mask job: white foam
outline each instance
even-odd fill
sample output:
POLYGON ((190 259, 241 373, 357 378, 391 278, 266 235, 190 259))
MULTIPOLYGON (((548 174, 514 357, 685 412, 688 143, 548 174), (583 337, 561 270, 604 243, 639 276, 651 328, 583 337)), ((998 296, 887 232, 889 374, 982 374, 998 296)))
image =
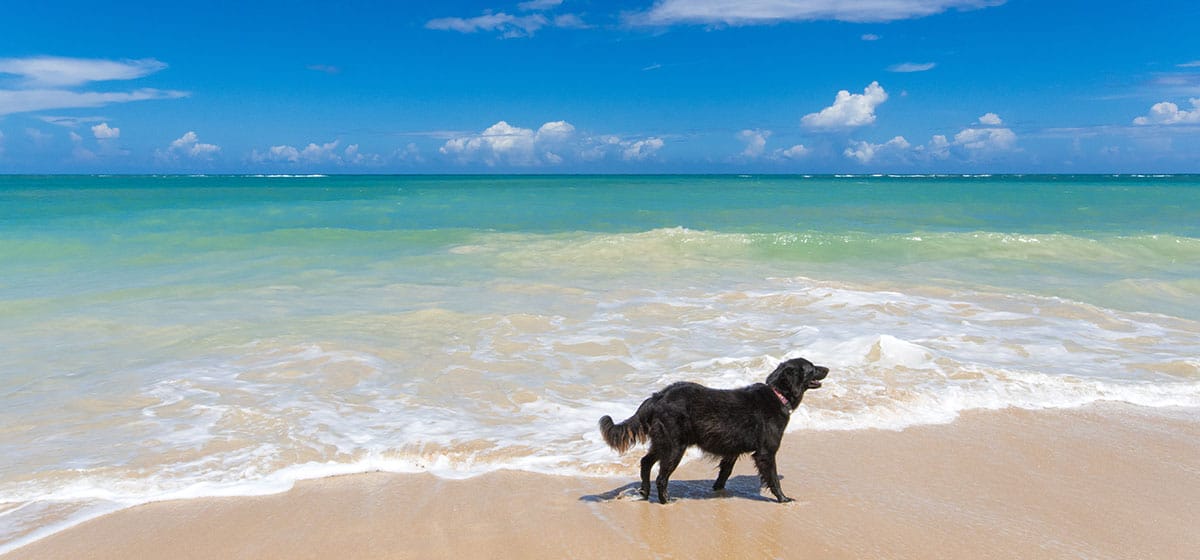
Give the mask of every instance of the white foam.
MULTIPOLYGON (((907 292, 891 287, 865 287, 786 277, 744 284, 677 285, 655 290, 610 286, 594 291, 545 290, 537 295, 555 315, 469 313, 438 309, 369 318, 339 317, 290 326, 297 334, 199 352, 195 358, 151 365, 139 373, 138 405, 109 432, 99 428, 58 464, 31 448, 18 461, 48 465, 43 481, 0 484, 3 503, 91 503, 67 521, 1 545, 3 551, 103 512, 150 501, 282 492, 299 480, 363 472, 429 473, 446 478, 468 477, 500 469, 587 476, 627 473, 637 457, 617 455, 601 441, 595 422, 606 414, 622 420, 653 392, 674 381, 688 380, 723 389, 759 382, 783 359, 802 356, 832 369, 822 388, 807 393, 788 430, 900 429, 914 425, 950 422, 964 411, 1007 408, 1071 408, 1108 400, 1152 407, 1200 407, 1200 380, 1188 369, 1200 332, 1192 322, 1099 309, 1066 300, 970 292, 907 292), (366 324, 382 335, 379 342, 344 336, 366 324), (155 442, 130 451, 128 441, 155 442)), ((4 514, 15 521, 33 510, 16 508, 4 514)), ((486 307, 487 290, 466 306, 486 307)))

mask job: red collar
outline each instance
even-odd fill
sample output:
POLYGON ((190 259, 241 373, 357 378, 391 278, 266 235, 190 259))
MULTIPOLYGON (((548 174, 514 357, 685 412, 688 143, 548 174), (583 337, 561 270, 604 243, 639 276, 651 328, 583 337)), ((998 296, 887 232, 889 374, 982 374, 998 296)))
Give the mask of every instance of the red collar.
POLYGON ((771 387, 772 390, 777 397, 784 406, 790 408, 790 404, 787 398, 774 387, 771 387))

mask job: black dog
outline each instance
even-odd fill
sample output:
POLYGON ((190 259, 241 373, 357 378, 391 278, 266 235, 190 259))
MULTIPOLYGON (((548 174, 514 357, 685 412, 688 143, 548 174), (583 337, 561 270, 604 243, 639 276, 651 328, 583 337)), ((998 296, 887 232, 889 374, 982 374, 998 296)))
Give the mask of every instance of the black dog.
POLYGON ((650 499, 650 471, 655 462, 660 463, 656 484, 660 503, 667 503, 669 478, 689 446, 696 445, 707 453, 720 457, 719 473, 712 489, 723 490, 738 457, 745 453, 752 453, 763 486, 768 487, 780 503, 791 501, 781 490, 775 462, 775 456, 792 411, 798 407, 806 390, 819 388, 829 369, 800 358, 784 361, 767 377, 766 382, 732 390, 718 390, 687 382, 677 382, 654 394, 642 403, 634 415, 620 424, 614 424, 610 416, 603 416, 598 423, 604 439, 609 446, 622 453, 635 444, 650 440, 649 452, 641 459, 641 496, 650 499))

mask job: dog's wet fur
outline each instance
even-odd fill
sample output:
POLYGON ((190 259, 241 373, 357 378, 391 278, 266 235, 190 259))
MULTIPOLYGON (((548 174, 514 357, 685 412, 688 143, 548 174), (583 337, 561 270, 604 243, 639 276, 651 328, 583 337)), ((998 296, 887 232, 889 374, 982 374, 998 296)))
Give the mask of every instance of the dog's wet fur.
POLYGON ((718 476, 713 486, 714 491, 723 490, 738 456, 751 452, 763 487, 768 487, 780 503, 792 501, 781 490, 775 457, 791 414, 800 404, 806 390, 819 388, 829 370, 802 358, 794 358, 783 362, 761 383, 733 390, 719 390, 688 382, 677 382, 654 394, 643 402, 633 416, 617 425, 607 414, 599 420, 600 430, 607 445, 622 453, 634 445, 650 440, 649 452, 641 459, 641 496, 650 499, 650 472, 655 462, 660 463, 656 484, 659 501, 664 504, 669 501, 668 482, 687 448, 693 445, 720 459, 718 476))

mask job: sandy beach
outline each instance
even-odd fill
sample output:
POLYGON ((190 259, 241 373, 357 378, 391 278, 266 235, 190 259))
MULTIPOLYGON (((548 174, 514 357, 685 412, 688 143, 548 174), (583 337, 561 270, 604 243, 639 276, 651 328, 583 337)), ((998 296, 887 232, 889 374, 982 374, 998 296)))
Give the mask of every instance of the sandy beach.
POLYGON ((951 424, 892 431, 797 431, 786 436, 780 460, 784 490, 798 501, 781 506, 760 494, 750 460, 739 463, 724 495, 709 491, 715 467, 703 459, 682 465, 671 484, 676 500, 664 507, 633 496, 634 470, 625 478, 573 478, 504 471, 464 480, 445 480, 430 475, 362 474, 303 482, 287 493, 260 497, 192 500, 149 504, 92 520, 10 553, 4 560, 43 558, 579 558, 1188 558, 1200 549, 1200 483, 1200 427, 1187 410, 1166 411, 1109 405, 1070 411, 1007 411, 970 413, 951 424))

